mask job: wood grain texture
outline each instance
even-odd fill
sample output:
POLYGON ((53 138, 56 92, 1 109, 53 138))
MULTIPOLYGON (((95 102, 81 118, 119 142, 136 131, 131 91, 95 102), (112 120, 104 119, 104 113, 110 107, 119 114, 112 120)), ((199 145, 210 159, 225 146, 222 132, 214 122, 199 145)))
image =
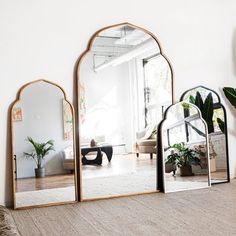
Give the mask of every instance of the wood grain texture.
POLYGON ((61 175, 51 176, 47 176, 43 178, 26 178, 18 179, 14 182, 16 182, 16 192, 21 192, 30 191, 47 189, 60 188, 71 186, 73 186, 75 185, 74 176, 73 174, 69 174, 67 175, 61 175))

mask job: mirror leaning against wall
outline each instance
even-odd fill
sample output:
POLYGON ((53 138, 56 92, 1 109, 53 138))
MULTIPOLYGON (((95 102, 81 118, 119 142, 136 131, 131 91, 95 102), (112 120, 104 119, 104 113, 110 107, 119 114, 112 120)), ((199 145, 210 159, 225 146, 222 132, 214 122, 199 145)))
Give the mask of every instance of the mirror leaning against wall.
POLYGON ((66 99, 65 91, 62 88, 55 84, 45 80, 38 80, 27 84, 20 89, 16 100, 11 107, 12 149, 13 173, 13 195, 15 209, 29 207, 45 205, 50 205, 77 201, 76 172, 75 166, 76 166, 74 135, 74 120, 73 107, 66 99))
POLYGON ((214 91, 210 89, 203 86, 198 86, 183 93, 180 100, 189 102, 198 106, 201 111, 203 119, 205 120, 208 126, 209 142, 209 149, 211 168, 211 178, 212 184, 223 183, 230 181, 229 167, 228 153, 227 122, 226 111, 224 107, 221 103, 219 95, 214 91))
POLYGON ((172 70, 169 63, 163 55, 159 44, 154 36, 145 30, 130 24, 126 23, 102 29, 96 33, 90 41, 87 51, 81 56, 77 70, 78 75, 79 125, 81 172, 81 199, 90 199, 157 191, 156 154, 157 148, 157 126, 162 119, 165 110, 173 101, 173 79, 172 70))
POLYGON ((160 171, 163 173, 163 179, 159 179, 162 192, 171 192, 195 189, 205 188, 210 186, 210 178, 208 146, 208 139, 207 126, 205 122, 202 118, 199 110, 195 105, 185 102, 181 102, 173 105, 168 108, 165 114, 165 117, 159 127, 159 147, 160 145, 158 163, 160 171))

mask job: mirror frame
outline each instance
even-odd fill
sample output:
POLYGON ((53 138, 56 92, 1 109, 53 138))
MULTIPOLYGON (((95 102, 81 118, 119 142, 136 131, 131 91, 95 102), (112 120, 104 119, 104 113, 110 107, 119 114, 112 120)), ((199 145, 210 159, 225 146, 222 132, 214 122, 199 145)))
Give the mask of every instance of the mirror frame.
MULTIPOLYGON (((205 121, 202 117, 201 112, 198 107, 194 105, 184 101, 179 101, 181 102, 178 102, 169 106, 165 111, 163 120, 161 122, 158 127, 158 144, 160 148, 159 147, 158 152, 157 154, 159 158, 157 160, 157 170, 159 174, 158 175, 157 187, 159 188, 161 192, 166 193, 170 193, 165 191, 165 168, 164 155, 163 148, 162 133, 162 129, 165 122, 168 118, 168 113, 171 108, 172 107, 181 103, 184 102, 191 105, 192 106, 197 110, 199 115, 199 119, 203 122, 205 129, 207 132, 207 125, 205 121)), ((208 172, 208 187, 212 186, 211 185, 211 174, 209 166, 210 165, 209 152, 209 144, 208 146, 209 140, 208 133, 206 132, 206 143, 207 149, 206 147, 207 152, 208 172)), ((189 189, 189 190, 200 189, 198 188, 191 188, 193 189, 189 189)), ((189 191, 187 190, 180 190, 183 191, 189 191)), ((173 191, 176 192, 178 191, 173 191)))
MULTIPOLYGON (((159 189, 154 191, 137 193, 133 193, 117 195, 108 196, 102 197, 98 197, 86 199, 83 199, 82 182, 82 164, 80 150, 80 110, 79 106, 80 90, 80 67, 83 60, 88 53, 91 52, 92 47, 94 42, 97 35, 103 31, 113 28, 121 26, 126 26, 126 25, 143 31, 144 32, 148 34, 154 39, 158 46, 160 50, 160 54, 164 57, 168 64, 170 68, 171 74, 171 82, 172 104, 173 104, 175 100, 174 87, 174 77, 173 68, 169 60, 165 55, 159 42, 159 41, 155 35, 149 31, 143 28, 127 22, 123 22, 125 23, 121 23, 107 26, 100 29, 95 32, 91 37, 88 42, 87 47, 83 53, 80 56, 77 61, 75 65, 74 74, 76 94, 75 101, 76 99, 75 105, 76 131, 77 151, 78 169, 77 174, 78 172, 79 192, 79 201, 89 201, 101 199, 116 198, 116 197, 129 196, 149 193, 158 192, 159 192, 159 189)), ((158 175, 157 178, 158 180, 158 175)))
POLYGON ((27 83, 20 88, 17 93, 16 98, 12 104, 10 106, 10 133, 11 149, 12 169, 12 181, 13 201, 13 209, 29 209, 39 207, 53 206, 58 205, 69 204, 73 203, 78 202, 78 194, 77 173, 77 167, 76 169, 77 163, 76 149, 75 130, 75 114, 73 106, 68 100, 65 91, 62 87, 55 83, 44 79, 37 79, 39 80, 32 81, 28 83, 27 83), (74 201, 60 202, 44 204, 36 205, 25 206, 21 207, 17 207, 16 202, 16 188, 15 179, 16 167, 14 157, 14 130, 12 117, 13 115, 13 109, 16 103, 22 100, 21 99, 23 93, 25 89, 33 84, 37 83, 39 82, 43 82, 54 86, 58 89, 60 89, 66 102, 68 102, 69 105, 71 109, 72 115, 74 117, 73 122, 73 145, 74 155, 75 171, 74 173, 75 199, 74 201))
POLYGON ((198 85, 200 86, 197 86, 187 90, 181 95, 180 100, 180 101, 184 101, 184 96, 192 90, 194 90, 198 88, 202 88, 206 90, 208 90, 215 94, 218 100, 218 102, 217 103, 213 103, 215 109, 220 108, 222 108, 224 113, 225 123, 225 130, 226 130, 225 134, 226 152, 226 156, 227 174, 227 180, 225 181, 220 182, 212 183, 212 185, 225 183, 229 183, 230 181, 230 171, 229 158, 228 141, 228 137, 227 120, 227 114, 225 106, 221 103, 221 99, 218 93, 212 89, 209 88, 202 85, 198 85))

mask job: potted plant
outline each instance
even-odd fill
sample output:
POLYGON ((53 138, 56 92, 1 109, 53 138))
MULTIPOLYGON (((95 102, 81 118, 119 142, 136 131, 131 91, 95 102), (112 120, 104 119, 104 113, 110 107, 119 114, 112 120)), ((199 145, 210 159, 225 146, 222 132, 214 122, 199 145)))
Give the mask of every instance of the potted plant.
POLYGON ((55 151, 54 146, 54 141, 52 140, 50 140, 45 143, 39 143, 34 141, 31 137, 27 137, 27 141, 31 143, 34 149, 31 153, 24 152, 25 157, 28 158, 32 158, 35 162, 37 166, 37 168, 35 168, 35 177, 37 178, 41 178, 45 176, 45 168, 43 167, 43 163, 42 163, 44 159, 49 153, 51 151, 55 151))
POLYGON ((183 143, 177 143, 167 148, 166 151, 169 150, 171 151, 171 154, 168 155, 165 162, 167 164, 171 164, 180 168, 180 176, 192 176, 193 174, 192 169, 192 165, 200 165, 200 163, 199 152, 186 146, 186 144, 182 142, 183 143))

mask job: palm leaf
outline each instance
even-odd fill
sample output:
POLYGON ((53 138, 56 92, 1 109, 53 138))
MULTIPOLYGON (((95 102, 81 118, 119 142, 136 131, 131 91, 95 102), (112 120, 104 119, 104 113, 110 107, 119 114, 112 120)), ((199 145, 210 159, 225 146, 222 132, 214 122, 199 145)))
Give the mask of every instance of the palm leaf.
POLYGON ((236 89, 231 87, 224 87, 223 90, 224 93, 227 98, 232 105, 236 108, 236 89))
POLYGON ((26 157, 32 157, 35 161, 38 167, 41 167, 42 159, 51 151, 55 151, 54 146, 54 141, 52 140, 50 140, 45 143, 39 143, 34 141, 31 137, 27 137, 27 140, 31 143, 34 148, 35 154, 34 152, 30 153, 24 153, 26 157))

